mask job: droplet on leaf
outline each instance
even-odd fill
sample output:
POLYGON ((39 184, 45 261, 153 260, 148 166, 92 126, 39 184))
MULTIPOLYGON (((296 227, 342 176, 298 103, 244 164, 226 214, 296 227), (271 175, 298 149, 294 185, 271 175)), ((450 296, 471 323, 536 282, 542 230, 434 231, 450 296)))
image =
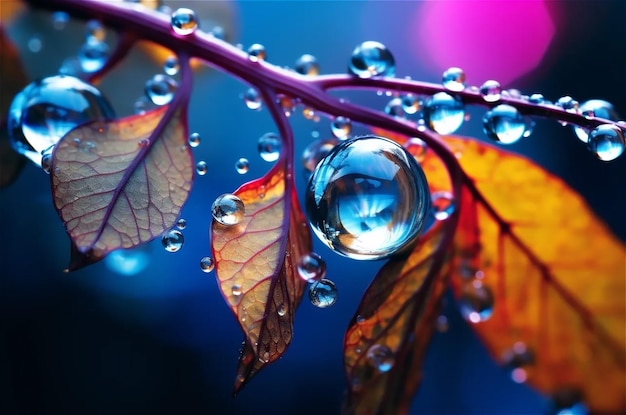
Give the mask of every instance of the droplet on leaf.
POLYGON ((244 158, 239 158, 235 164, 235 168, 238 173, 241 174, 246 174, 249 170, 249 163, 248 159, 244 158))
MULTIPOLYGON (((237 297, 241 295, 242 294, 242 290, 241 285, 237 284, 234 284, 231 288, 231 294, 237 297)), ((246 320, 241 320, 244 321, 246 320)))
POLYGON ((337 253, 355 259, 379 259, 387 257, 404 249, 415 241, 424 226, 430 205, 430 195, 424 173, 410 153, 393 141, 375 136, 366 136, 343 142, 337 146, 319 163, 309 181, 305 199, 309 221, 315 233, 323 242, 337 253))
POLYGON ((10 107, 8 118, 8 128, 12 146, 19 153, 27 157, 36 165, 41 166, 41 160, 42 152, 57 143, 68 132, 79 125, 95 119, 110 119, 115 118, 115 114, 107 99, 103 96, 97 88, 77 78, 63 75, 58 75, 41 79, 30 84, 14 97, 10 107))
POLYGON ((162 106, 170 103, 178 86, 177 82, 174 79, 167 75, 161 74, 156 74, 145 83, 145 90, 146 96, 156 105, 162 106))
POLYGON ((464 106, 460 99, 454 97, 444 92, 434 94, 424 105, 424 120, 430 128, 440 134, 450 134, 456 131, 464 122, 465 112, 464 106))
POLYGON ((401 98, 392 98, 387 104, 385 108, 385 113, 394 117, 399 118, 405 118, 406 114, 404 108, 403 102, 401 98))
POLYGON ((303 255, 300 259, 297 266, 298 273, 301 278, 306 281, 309 282, 317 281, 323 279, 326 273, 326 263, 320 255, 314 252, 310 252, 310 253, 303 255))
POLYGON ((57 12, 52 13, 52 23, 55 30, 63 30, 68 22, 69 22, 69 14, 65 12, 61 11, 57 11, 57 12))
POLYGON ((486 113, 483 118, 483 130, 488 137, 495 141, 505 144, 511 144, 516 142, 523 138, 527 128, 527 124, 525 119, 515 107, 506 104, 502 104, 493 108, 486 113))
POLYGON ((298 58, 295 64, 295 71, 303 75, 314 76, 319 74, 319 65, 317 59, 312 55, 308 54, 304 54, 298 58))
POLYGON ((486 102, 496 102, 501 99, 502 89, 499 82, 493 80, 489 80, 484 82, 479 89, 479 93, 486 102))
POLYGON ((336 302, 338 293, 337 289, 335 285, 331 280, 326 279, 322 279, 311 284, 309 288, 309 297, 311 304, 319 308, 325 308, 331 306, 336 302))
POLYGON ((333 135, 337 138, 341 140, 348 138, 351 133, 352 129, 352 124, 350 119, 346 117, 342 116, 338 116, 333 119, 331 126, 331 131, 333 135))
POLYGON ((459 300, 459 305, 461 313, 465 319, 473 323, 478 323, 489 319, 493 313, 494 300, 494 296, 490 288, 477 279, 464 283, 461 296, 459 300))
POLYGON ((223 194, 215 200, 212 206, 212 214, 214 219, 219 223, 223 225, 229 226, 238 224, 244 217, 245 213, 245 207, 243 201, 238 197, 232 194, 223 194))
POLYGON ((435 219, 442 221, 447 219, 454 213, 455 209, 454 197, 451 193, 444 191, 440 191, 438 192, 434 192, 431 197, 431 208, 435 219))
POLYGON ((214 268, 215 267, 215 263, 212 257, 206 256, 200 260, 200 267, 203 272, 207 273, 211 272, 214 268))
POLYGON ((175 252, 179 251, 182 247, 184 242, 184 237, 182 233, 178 230, 173 230, 166 232, 162 237, 162 244, 166 251, 171 252, 175 252))
POLYGON ((370 78, 376 76, 395 76, 395 60, 391 52, 382 43, 374 41, 366 41, 357 46, 353 51, 348 68, 349 72, 361 78, 370 78))
POLYGON ((195 13, 192 9, 184 8, 179 8, 173 12, 171 16, 171 26, 174 32, 180 35, 189 35, 196 31, 198 27, 198 19, 195 13))
POLYGON ((387 346, 380 344, 374 344, 368 349, 367 353, 367 357, 368 363, 380 372, 384 373, 389 371, 393 367, 395 360, 394 354, 387 346))
POLYGON ((442 84, 447 90, 455 92, 459 92, 464 90, 466 85, 465 83, 466 77, 465 72, 461 68, 455 67, 450 67, 443 73, 442 78, 442 84))
POLYGON ((597 156, 597 158, 603 161, 611 161, 617 158, 623 153, 626 146, 626 141, 622 129, 615 125, 611 124, 605 124, 597 127, 589 133, 587 145, 589 150, 597 156))
POLYGON ((273 162, 278 160, 282 146, 282 142, 280 138, 277 134, 273 133, 267 133, 259 138, 258 145, 258 152, 262 159, 268 162, 273 162))

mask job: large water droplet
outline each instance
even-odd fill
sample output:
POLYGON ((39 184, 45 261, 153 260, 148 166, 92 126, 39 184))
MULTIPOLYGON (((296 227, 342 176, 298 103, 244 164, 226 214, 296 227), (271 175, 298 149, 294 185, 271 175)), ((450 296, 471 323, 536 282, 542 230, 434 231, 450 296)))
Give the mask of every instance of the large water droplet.
POLYGON ((486 320, 490 318, 493 312, 494 301, 494 297, 491 289, 480 281, 475 279, 467 282, 463 284, 461 296, 459 300, 459 305, 461 313, 465 319, 473 323, 478 323, 486 320))
POLYGON ((122 249, 113 251, 106 256, 104 260, 105 266, 110 270, 119 274, 127 276, 135 275, 146 269, 150 261, 150 256, 147 248, 141 247, 130 249, 122 249))
POLYGON ((350 119, 346 117, 342 116, 336 116, 331 123, 331 131, 333 135, 337 138, 341 140, 348 138, 351 133, 352 129, 352 124, 350 119))
POLYGON ((367 357, 368 363, 380 372, 384 373, 389 371, 393 367, 395 360, 394 354, 387 346, 380 344, 374 344, 368 349, 367 353, 367 357))
POLYGON ((173 229, 163 234, 162 239, 162 244, 166 251, 171 252, 175 252, 179 251, 182 247, 184 242, 184 236, 179 230, 173 229))
POLYGON ((156 105, 162 106, 170 103, 178 86, 177 82, 174 79, 167 75, 161 74, 156 74, 145 83, 145 90, 146 96, 156 105))
POLYGON ((626 145, 625 137, 622 129, 615 125, 611 124, 605 124, 597 127, 589 133, 587 145, 589 150, 596 155, 598 159, 605 161, 611 161, 617 158, 624 152, 626 145))
POLYGON ((443 92, 435 94, 425 102, 423 111, 424 113, 424 120, 431 129, 441 134, 450 134, 456 131, 463 123, 465 115, 464 105, 461 100, 443 92))
POLYGON ((456 67, 452 67, 443 72, 442 79, 442 85, 448 90, 456 92, 464 91, 466 85, 465 83, 466 77, 465 72, 460 68, 456 67))
POLYGON ((282 142, 280 138, 277 134, 273 133, 267 133, 259 138, 258 145, 258 152, 262 159, 268 162, 273 162, 278 160, 282 146, 282 142))
POLYGON ((254 62, 263 61, 266 59, 266 52, 265 47, 261 44, 255 43, 250 46, 247 51, 249 56, 249 59, 254 62))
POLYGON ((326 279, 322 279, 317 281, 310 285, 309 290, 309 297, 311 304, 317 307, 321 308, 325 308, 331 306, 335 303, 337 299, 338 293, 337 289, 335 285, 331 280, 326 279))
POLYGON ((493 108, 484 115, 483 120, 483 130, 488 137, 498 142, 505 144, 511 144, 516 142, 523 138, 527 129, 527 123, 525 119, 515 107, 506 104, 502 104, 493 108))
POLYGON ((261 109, 262 105, 262 100, 260 95, 256 89, 251 87, 247 89, 243 95, 243 99, 246 107, 252 110, 257 110, 261 109))
POLYGON ((179 8, 173 12, 171 16, 171 26, 175 33, 182 35, 188 35, 193 33, 198 27, 198 21, 197 17, 195 13, 192 9, 184 8, 179 8))
POLYGON ((555 104, 565 110, 569 112, 575 112, 578 110, 579 106, 579 102, 571 97, 572 96, 563 96, 558 99, 555 104))
POLYGON ((351 73, 361 78, 368 78, 376 76, 395 76, 395 60, 391 52, 382 43, 374 41, 366 41, 359 45, 353 50, 348 70, 351 73))
POLYGON ((200 260, 200 267, 203 272, 207 273, 211 272, 214 268, 215 267, 215 263, 212 257, 206 256, 200 260))
POLYGON ((282 303, 278 305, 277 310, 277 314, 282 317, 283 316, 285 316, 287 311, 287 305, 286 307, 284 303, 283 305, 282 303))
POLYGON ((317 59, 312 55, 308 54, 304 54, 298 58, 295 64, 295 71, 301 74, 304 75, 314 76, 319 74, 319 65, 317 59))
POLYGON ((311 253, 303 255, 300 259, 297 265, 297 268, 299 276, 306 281, 309 282, 317 281, 323 279, 326 273, 326 264, 319 254, 312 252, 311 253))
POLYGON ((248 159, 244 158, 239 158, 235 164, 235 168, 238 173, 241 174, 246 174, 249 170, 249 163, 248 159))
MULTIPOLYGON (((231 294, 237 297, 241 295, 242 293, 242 289, 241 285, 237 284, 234 284, 231 288, 231 294)), ((246 321, 244 320, 243 320, 241 321, 246 321)))
POLYGON ((109 56, 110 49, 107 43, 99 41, 89 40, 80 47, 78 54, 78 58, 81 69, 85 73, 93 73, 103 68, 109 56))
POLYGON ((63 75, 49 77, 31 83, 14 98, 9 109, 8 122, 8 128, 12 146, 18 152, 24 155, 37 165, 41 166, 41 152, 56 144, 64 135, 77 126, 91 120, 98 119, 111 119, 116 117, 110 104, 98 89, 77 78, 63 75))
MULTIPOLYGON (((603 118, 614 121, 618 120, 619 116, 610 102, 598 99, 593 99, 584 102, 579 106, 579 110, 582 115, 589 118, 603 118)), ((585 143, 588 143, 588 135, 589 131, 576 125, 574 128, 575 133, 580 140, 585 143)))
POLYGON ((335 252, 354 259, 381 259, 400 251, 416 240, 425 224, 430 204, 430 197, 425 175, 410 153, 393 141, 375 136, 365 136, 340 143, 319 163, 310 179, 305 199, 308 218, 316 235, 335 252))
POLYGON ((303 152, 302 157, 302 162, 307 172, 313 172, 319 163, 339 142, 339 140, 333 137, 333 138, 315 140, 308 145, 303 152))
POLYGON ((493 80, 489 80, 484 82, 479 89, 479 93, 486 102, 496 102, 501 99, 502 89, 499 82, 493 80))
POLYGON ((238 197, 232 194, 223 194, 215 200, 212 206, 212 214, 214 219, 220 224, 228 226, 238 224, 244 218, 245 212, 245 207, 243 201, 238 197))

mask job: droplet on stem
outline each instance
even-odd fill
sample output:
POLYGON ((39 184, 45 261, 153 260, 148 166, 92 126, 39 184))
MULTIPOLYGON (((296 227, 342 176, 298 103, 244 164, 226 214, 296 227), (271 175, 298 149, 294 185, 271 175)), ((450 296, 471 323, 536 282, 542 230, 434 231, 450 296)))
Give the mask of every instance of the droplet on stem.
POLYGON ((319 65, 317 59, 312 55, 308 54, 304 54, 298 58, 295 64, 295 71, 303 75, 314 76, 319 74, 319 65))
POLYGON ((184 8, 179 8, 173 12, 171 16, 171 26, 174 32, 180 35, 189 35, 193 33, 197 30, 198 26, 198 19, 195 13, 192 9, 184 8))
POLYGON ((466 86, 465 82, 466 78, 465 72, 461 68, 455 67, 450 67, 443 73, 442 78, 442 84, 447 90, 455 92, 459 92, 464 90, 466 86))
POLYGON ((145 90, 146 96, 156 105, 162 106, 170 103, 178 86, 177 82, 174 79, 167 75, 161 74, 156 74, 145 83, 145 90))
POLYGON ((369 364, 382 373, 387 372, 393 367, 395 360, 394 354, 386 345, 378 344, 374 344, 368 349, 367 354, 367 359, 369 364))
POLYGON ((483 120, 483 130, 488 137, 495 141, 505 144, 512 144, 524 137, 527 129, 527 123, 525 119, 515 107, 506 104, 502 104, 493 108, 484 115, 483 120))
POLYGON ((479 89, 479 92, 485 102, 498 102, 501 98, 502 89, 500 83, 494 80, 489 80, 484 82, 479 89))

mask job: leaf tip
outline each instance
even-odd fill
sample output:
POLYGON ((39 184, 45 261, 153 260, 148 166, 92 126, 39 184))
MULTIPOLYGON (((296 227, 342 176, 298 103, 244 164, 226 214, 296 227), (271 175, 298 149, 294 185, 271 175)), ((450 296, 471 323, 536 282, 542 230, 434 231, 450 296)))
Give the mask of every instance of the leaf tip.
POLYGON ((84 267, 95 263, 103 259, 103 256, 99 256, 94 253, 92 249, 85 252, 81 252, 79 248, 72 244, 70 258, 70 262, 68 266, 63 272, 69 272, 78 270, 84 267))

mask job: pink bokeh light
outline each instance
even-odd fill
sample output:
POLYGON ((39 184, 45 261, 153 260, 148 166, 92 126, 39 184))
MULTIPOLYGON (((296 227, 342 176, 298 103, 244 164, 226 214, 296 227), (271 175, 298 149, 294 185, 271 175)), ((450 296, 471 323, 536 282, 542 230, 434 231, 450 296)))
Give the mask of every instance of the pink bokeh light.
POLYGON ((447 68, 453 66, 463 68, 467 75, 469 85, 479 85, 487 79, 496 79, 506 88, 511 81, 535 69, 541 61, 550 44, 555 32, 555 25, 543 0, 431 0, 422 2, 416 7, 409 35, 411 39, 415 39, 414 58, 429 71, 440 74, 447 68))

